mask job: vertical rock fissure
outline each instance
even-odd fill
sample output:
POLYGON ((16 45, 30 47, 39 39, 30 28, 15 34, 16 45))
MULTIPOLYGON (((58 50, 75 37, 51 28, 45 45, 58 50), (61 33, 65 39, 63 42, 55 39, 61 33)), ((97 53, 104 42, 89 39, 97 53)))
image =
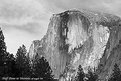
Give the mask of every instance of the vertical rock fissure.
POLYGON ((69 16, 68 12, 64 12, 63 14, 60 14, 61 18, 61 24, 59 29, 60 31, 60 42, 61 40, 60 45, 60 50, 64 50, 64 51, 68 52, 68 46, 69 48, 68 44, 66 44, 67 35, 68 31, 67 23, 69 18, 69 16))

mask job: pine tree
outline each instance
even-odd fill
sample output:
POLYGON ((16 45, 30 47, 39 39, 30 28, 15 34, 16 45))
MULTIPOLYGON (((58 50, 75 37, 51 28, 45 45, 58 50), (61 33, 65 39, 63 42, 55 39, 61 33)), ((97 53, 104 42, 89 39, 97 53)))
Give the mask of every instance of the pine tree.
POLYGON ((77 71, 76 81, 84 81, 84 79, 85 75, 81 66, 82 65, 79 65, 78 72, 77 71))
POLYGON ((116 64, 115 63, 114 67, 113 74, 112 72, 110 79, 109 77, 109 81, 121 81, 121 72, 118 65, 116 64))
POLYGON ((6 45, 4 41, 4 36, 2 31, 0 27, 0 77, 4 76, 5 72, 5 65, 6 63, 5 64, 6 56, 6 45))
MULTIPOLYGON (((40 57, 42 58, 36 58, 34 62, 33 63, 33 67, 34 77, 39 78, 41 78, 42 81, 53 81, 52 71, 50 67, 48 62, 47 61, 44 57, 40 57)), ((38 57, 38 54, 35 56, 38 57)))
POLYGON ((98 77, 94 71, 93 73, 90 69, 88 72, 88 74, 87 81, 95 81, 99 78, 98 77))
POLYGON ((14 72, 13 68, 15 61, 15 59, 12 53, 11 55, 10 53, 6 51, 6 45, 4 41, 4 39, 5 39, 2 31, 0 28, 0 76, 3 77, 9 77, 10 75, 10 77, 14 76, 14 74, 13 70, 14 72))
POLYGON ((16 56, 16 68, 17 70, 16 75, 19 77, 29 77, 30 75, 29 76, 30 72, 30 68, 29 61, 26 56, 27 52, 26 48, 23 44, 18 50, 16 56))
POLYGON ((6 63, 6 69, 5 67, 6 71, 6 76, 9 77, 14 77, 14 72, 15 68, 14 70, 15 64, 15 60, 14 55, 9 53, 10 52, 7 52, 6 63))
POLYGON ((97 81, 98 77, 98 76, 95 71, 94 69, 94 73, 90 68, 88 71, 87 78, 87 80, 85 81, 97 81))

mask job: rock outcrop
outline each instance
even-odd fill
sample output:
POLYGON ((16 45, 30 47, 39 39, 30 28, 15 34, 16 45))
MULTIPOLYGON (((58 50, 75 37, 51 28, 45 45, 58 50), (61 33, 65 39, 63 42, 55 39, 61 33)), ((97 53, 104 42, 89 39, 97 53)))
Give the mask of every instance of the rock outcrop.
POLYGON ((37 54, 41 57, 41 56, 45 56, 44 55, 42 44, 42 39, 41 41, 39 40, 36 40, 32 41, 32 43, 29 49, 29 54, 28 52, 27 58, 28 56, 31 62, 36 59, 37 58, 35 58, 37 54))
MULTIPOLYGON (((63 74, 67 80, 70 78, 74 77, 76 75, 77 69, 79 65, 82 65, 83 68, 85 73, 87 72, 88 67, 92 68, 98 68, 99 70, 99 76, 101 76, 105 74, 105 71, 110 74, 111 73, 111 69, 109 70, 106 69, 108 68, 114 64, 115 62, 119 62, 119 57, 116 56, 121 56, 121 54, 120 53, 115 51, 116 52, 112 53, 112 50, 118 46, 116 45, 121 46, 117 44, 119 44, 119 40, 121 40, 121 19, 118 17, 110 14, 102 13, 95 12, 82 10, 82 11, 73 10, 69 10, 59 14, 55 14, 51 17, 47 33, 39 43, 33 47, 33 44, 31 47, 33 51, 30 50, 31 54, 40 53, 38 54, 44 55, 49 62, 50 65, 56 78, 60 78, 58 77, 63 74), (111 60, 113 57, 113 61, 111 60), (118 61, 114 61, 114 60, 118 60, 118 61)), ((120 49, 116 49, 119 50, 121 53, 120 49)), ((101 80, 103 78, 101 77, 100 77, 101 80)), ((104 78, 106 78, 107 77, 102 77, 104 78)))

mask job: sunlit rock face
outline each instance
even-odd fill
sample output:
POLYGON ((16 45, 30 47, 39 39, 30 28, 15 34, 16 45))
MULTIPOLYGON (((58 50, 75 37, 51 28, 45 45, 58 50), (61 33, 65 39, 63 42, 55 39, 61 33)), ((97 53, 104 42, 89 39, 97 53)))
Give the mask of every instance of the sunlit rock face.
MULTIPOLYGON (((46 58, 48 60, 51 67, 56 78, 59 78, 60 75, 63 75, 63 79, 61 77, 60 80, 61 80, 66 79, 67 81, 71 78, 75 76, 79 65, 82 65, 83 68, 85 73, 87 72, 88 67, 95 68, 97 68, 101 60, 100 59, 104 58, 104 51, 106 50, 109 40, 111 40, 111 44, 112 43, 113 39, 111 37, 113 34, 116 35, 116 33, 112 33, 114 27, 115 28, 119 27, 120 18, 119 17, 108 14, 94 12, 82 10, 83 11, 69 10, 71 11, 66 11, 62 13, 58 14, 55 14, 51 17, 50 22, 48 28, 48 30, 46 34, 43 38, 41 43, 41 50, 38 50, 39 49, 40 49, 39 45, 36 49, 41 55, 41 51, 42 49, 42 52, 46 58)), ((106 55, 106 59, 108 59, 109 58, 111 49, 110 50, 106 55)), ((112 44, 112 48, 114 44, 112 44)), ((114 31, 117 32, 118 30, 114 31)))
MULTIPOLYGON (((121 20, 116 21, 118 22, 108 24, 109 26, 110 31, 110 35, 107 43, 106 46, 104 53, 101 59, 100 58, 100 63, 98 65, 98 72, 97 72, 99 75, 99 79, 101 79, 101 81, 107 81, 107 80, 110 76, 110 75, 112 72, 114 68, 114 65, 115 63, 118 64, 120 69, 121 69, 121 20)), ((103 22, 103 25, 106 25, 106 23, 104 24, 103 22)))
POLYGON ((44 56, 44 54, 42 44, 42 39, 41 41, 39 40, 34 40, 31 45, 29 49, 29 52, 27 56, 29 57, 30 61, 34 60, 37 53, 38 54, 41 56, 41 55, 44 56))

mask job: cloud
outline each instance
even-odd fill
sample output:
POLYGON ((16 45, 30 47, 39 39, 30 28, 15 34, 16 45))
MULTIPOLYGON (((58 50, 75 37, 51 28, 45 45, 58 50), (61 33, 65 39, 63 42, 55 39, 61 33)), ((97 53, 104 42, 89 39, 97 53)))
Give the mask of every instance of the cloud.
POLYGON ((5 36, 5 40, 7 45, 8 51, 14 53, 14 55, 20 45, 25 44, 27 48, 28 49, 30 45, 33 40, 41 39, 46 32, 48 23, 49 22, 50 14, 45 8, 42 3, 38 3, 38 1, 34 0, 0 0, 0 25, 2 28, 5 36))
POLYGON ((14 16, 15 18, 20 17, 32 16, 33 14, 36 15, 39 13, 40 15, 40 13, 43 14, 45 13, 42 11, 45 11, 44 7, 42 6, 43 5, 33 0, 0 0, 1 1, 0 6, 1 4, 0 8, 2 12, 1 13, 2 16, 10 18, 8 17, 12 18, 11 17, 13 18, 14 16), (8 12, 10 13, 7 13, 8 12))
POLYGON ((51 2, 48 0, 44 0, 49 3, 46 4, 50 5, 54 5, 56 8, 57 9, 66 10, 70 9, 74 9, 75 8, 79 10, 82 9, 92 10, 97 11, 109 13, 118 15, 119 17, 121 13, 121 10, 120 12, 121 6, 120 7, 121 3, 121 0, 51 0, 51 2))
POLYGON ((48 19, 45 17, 48 17, 48 13, 47 15, 45 8, 42 6, 43 5, 34 0, 0 0, 1 1, 0 4, 0 22, 2 23, 11 24, 15 24, 20 25, 18 24, 22 25, 20 24, 27 24, 25 23, 36 21, 36 19, 48 19))

